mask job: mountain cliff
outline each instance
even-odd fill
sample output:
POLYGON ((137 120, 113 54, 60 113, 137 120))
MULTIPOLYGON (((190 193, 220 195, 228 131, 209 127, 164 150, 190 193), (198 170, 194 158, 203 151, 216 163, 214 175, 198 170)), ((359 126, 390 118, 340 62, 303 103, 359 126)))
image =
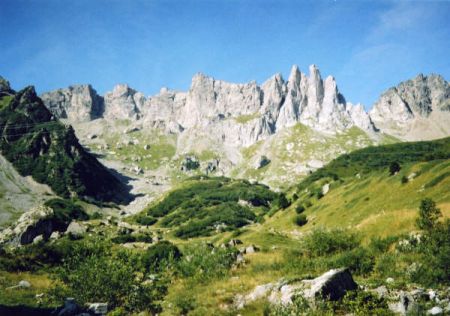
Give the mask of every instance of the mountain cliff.
MULTIPOLYGON (((450 135, 448 111, 449 93, 448 83, 440 76, 419 77, 401 84, 383 94, 369 114, 360 103, 355 105, 346 100, 339 90, 335 79, 330 75, 324 80, 315 64, 310 66, 308 75, 302 72, 294 64, 286 81, 279 73, 274 75, 260 85, 253 81, 245 84, 238 84, 217 80, 200 73, 194 75, 189 91, 183 92, 162 88, 158 94, 148 97, 124 84, 118 85, 104 96, 98 96, 90 86, 76 89, 72 87, 42 94, 43 101, 56 117, 67 119, 86 146, 98 151, 115 165, 119 159, 127 166, 132 161, 144 174, 155 166, 162 166, 164 175, 172 178, 179 176, 179 172, 173 172, 184 156, 195 154, 198 158, 209 157, 203 164, 215 166, 214 172, 230 176, 243 177, 277 185, 291 183, 339 155, 361 147, 402 140, 432 139, 450 135), (150 148, 140 155, 128 143, 146 142, 150 148), (154 139, 168 140, 164 157, 153 149, 162 144, 154 139), (257 165, 264 155, 271 162, 263 168, 257 165), (58 95, 71 92, 71 96, 58 103, 58 95), (123 133, 123 122, 127 122, 125 130, 133 133, 123 133), (85 113, 82 115, 64 115, 64 113, 85 113)), ((160 173, 151 175, 159 178, 160 173)))
MULTIPOLYGON (((355 106, 346 103, 345 99, 339 91, 335 79, 330 76, 323 81, 317 66, 311 65, 309 77, 293 65, 287 82, 278 73, 259 86, 254 81, 246 84, 236 84, 217 80, 199 73, 193 77, 191 86, 188 92, 176 92, 163 88, 158 95, 147 98, 141 93, 134 90, 125 85, 117 85, 112 92, 106 93, 103 102, 103 112, 101 116, 108 119, 124 119, 141 120, 145 126, 162 128, 169 132, 178 133, 194 128, 200 127, 208 129, 214 128, 219 133, 215 133, 225 143, 236 144, 236 140, 242 146, 248 146, 282 129, 300 123, 318 130, 335 133, 355 126, 369 132, 375 131, 368 115, 361 106, 355 106), (241 119, 247 115, 245 122, 241 119), (241 122, 236 122, 233 118, 241 122)), ((87 102, 91 102, 92 113, 101 114, 97 100, 102 99, 88 86, 77 86, 42 94, 44 102, 54 115, 60 118, 67 118, 71 121, 83 121, 88 118, 95 119, 95 115, 85 115, 87 102), (79 117, 72 117, 64 113, 80 113, 79 117), (71 95, 60 102, 61 95, 71 95)))
POLYGON ((438 75, 425 76, 421 74, 413 79, 400 83, 398 86, 391 88, 381 95, 380 99, 374 104, 373 108, 370 112, 370 116, 375 123, 377 127, 386 132, 399 138, 407 140, 417 140, 441 138, 450 135, 450 85, 444 78, 438 75))

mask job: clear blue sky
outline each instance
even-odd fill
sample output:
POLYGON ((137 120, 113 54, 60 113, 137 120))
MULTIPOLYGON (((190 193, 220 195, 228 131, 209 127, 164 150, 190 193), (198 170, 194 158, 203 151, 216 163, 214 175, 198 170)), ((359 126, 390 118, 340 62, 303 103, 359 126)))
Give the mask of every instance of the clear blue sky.
POLYGON ((324 76, 331 74, 335 76, 340 90, 349 102, 362 102, 368 109, 383 90, 420 73, 439 73, 448 80, 450 76, 450 1, 284 1, 246 0, 186 1, 80 0, 75 1, 53 0, 38 1, 0 0, 0 74, 10 80, 15 90, 32 83, 41 92, 78 83, 90 83, 102 94, 118 83, 126 83, 147 95, 156 94, 163 85, 178 90, 187 90, 195 72, 202 72, 219 79, 235 82, 257 81, 261 83, 273 74, 280 71, 286 79, 292 64, 296 64, 307 73, 309 64, 317 64, 324 76))

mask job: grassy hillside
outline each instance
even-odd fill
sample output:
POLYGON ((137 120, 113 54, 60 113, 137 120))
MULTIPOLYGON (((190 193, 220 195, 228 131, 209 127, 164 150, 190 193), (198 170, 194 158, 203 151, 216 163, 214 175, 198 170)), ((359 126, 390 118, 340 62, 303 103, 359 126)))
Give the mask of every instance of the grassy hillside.
MULTIPOLYGON (((315 277, 332 268, 347 266, 358 283, 372 289, 383 284, 393 291, 408 290, 413 283, 424 288, 445 289, 449 286, 448 257, 450 253, 449 224, 437 224, 433 230, 421 231, 416 224, 422 199, 432 198, 442 213, 441 222, 450 217, 450 163, 449 138, 438 141, 400 144, 366 149, 342 156, 312 174, 283 194, 273 192, 263 185, 224 178, 193 177, 151 205, 140 215, 129 219, 133 233, 123 232, 127 225, 114 223, 115 219, 109 221, 91 220, 89 225, 98 238, 86 235, 84 239, 74 242, 64 238, 48 246, 31 245, 14 255, 7 251, 0 255, 0 265, 3 288, 13 285, 21 276, 29 277, 48 298, 48 306, 61 301, 61 295, 72 296, 82 301, 93 300, 112 302, 117 314, 124 315, 146 309, 164 315, 273 315, 273 307, 263 300, 258 300, 238 310, 234 306, 235 296, 247 294, 258 285, 282 280, 295 280, 315 277), (259 252, 244 254, 244 262, 235 263, 239 248, 255 245, 259 252), (222 247, 233 238, 243 242, 236 247, 222 247), (48 280, 56 277, 64 286, 57 287, 48 280), (411 232, 426 236, 420 244, 411 232), (155 243, 147 249, 149 240, 166 240, 155 243), (306 216, 306 223, 296 220, 299 215, 306 216), (59 270, 62 261, 70 263, 64 268, 59 270), (32 270, 32 276, 17 273, 32 270), (395 282, 387 283, 386 278, 393 278, 395 282), (128 287, 139 291, 123 291, 128 287), (398 168, 390 168, 395 161, 398 168)), ((354 300, 351 304, 343 303, 323 312, 322 315, 343 314, 368 315, 372 304, 354 300)), ((0 302, 16 303, 22 299, 31 305, 36 289, 32 288, 15 297, 7 292, 0 296, 0 302)), ((381 315, 392 315, 385 309, 386 301, 381 301, 381 315)), ((435 302, 421 302, 425 311, 435 302)))
POLYGON ((263 221, 264 217, 270 210, 275 211, 281 207, 287 206, 285 195, 273 192, 266 186, 259 184, 253 184, 243 180, 232 180, 228 178, 212 178, 200 176, 188 179, 178 188, 172 191, 161 200, 156 202, 143 212, 144 214, 137 218, 138 222, 149 221, 153 218, 159 218, 157 226, 164 228, 175 228, 174 236, 184 239, 201 236, 209 236, 215 233, 234 230, 252 223, 263 221))
POLYGON ((350 129, 342 133, 332 135, 316 131, 307 126, 298 123, 294 126, 280 131, 265 141, 261 141, 247 148, 240 150, 244 160, 234 168, 232 172, 232 176, 248 179, 252 179, 266 183, 274 187, 286 189, 308 175, 311 170, 315 170, 341 154, 348 153, 363 147, 386 143, 393 143, 397 141, 393 138, 385 135, 381 135, 376 139, 371 138, 368 134, 356 127, 350 129), (255 169, 255 163, 263 155, 267 156, 271 161, 266 167, 255 169))

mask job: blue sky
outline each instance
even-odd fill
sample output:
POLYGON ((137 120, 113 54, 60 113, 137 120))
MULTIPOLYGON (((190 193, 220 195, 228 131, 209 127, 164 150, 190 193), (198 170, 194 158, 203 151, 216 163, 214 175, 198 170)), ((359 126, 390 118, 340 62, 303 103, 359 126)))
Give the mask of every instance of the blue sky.
POLYGON ((335 76, 340 90, 349 102, 361 102, 369 109, 383 90, 420 73, 438 73, 448 80, 450 75, 450 1, 284 1, 246 0, 186 1, 44 0, 40 1, 0 0, 0 74, 9 80, 16 90, 32 83, 41 92, 79 83, 91 83, 101 95, 118 83, 126 83, 147 95, 156 94, 163 85, 176 90, 187 90, 195 72, 202 72, 218 79, 235 82, 257 81, 261 83, 276 72, 281 72, 286 79, 291 66, 297 64, 306 73, 310 64, 317 64, 324 78, 330 74, 335 76))

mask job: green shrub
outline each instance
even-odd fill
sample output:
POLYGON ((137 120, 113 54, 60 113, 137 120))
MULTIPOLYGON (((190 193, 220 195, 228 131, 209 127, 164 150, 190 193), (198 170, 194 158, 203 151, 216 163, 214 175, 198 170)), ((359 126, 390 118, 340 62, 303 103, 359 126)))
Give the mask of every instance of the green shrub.
POLYGON ((50 199, 43 204, 53 210, 52 222, 56 229, 60 230, 64 230, 68 223, 75 219, 76 220, 88 220, 89 216, 86 212, 83 207, 70 200, 57 199, 50 199))
POLYGON ((140 216, 136 218, 136 222, 141 225, 150 226, 156 223, 157 221, 157 219, 151 216, 140 216))
POLYGON ((98 219, 102 219, 103 218, 103 214, 97 211, 93 213, 90 217, 90 219, 94 220, 98 219))
POLYGON ((189 312, 193 310, 197 307, 197 303, 195 297, 188 293, 183 294, 185 295, 178 295, 175 299, 174 304, 178 310, 179 315, 188 315, 189 312))
POLYGON ((224 203, 210 208, 210 214, 204 216, 200 219, 194 219, 183 225, 174 232, 176 236, 183 239, 201 236, 208 236, 217 231, 230 231, 244 226, 255 220, 257 218, 251 210, 247 207, 231 203, 224 203))
POLYGON ((314 229, 311 233, 304 237, 302 241, 302 248, 306 255, 313 257, 322 256, 332 254, 339 252, 346 251, 353 249, 359 245, 359 239, 357 235, 349 232, 345 230, 337 229, 330 230, 318 229, 314 229))
POLYGON ((392 244, 396 242, 399 238, 400 237, 394 236, 390 236, 383 238, 379 237, 375 237, 371 238, 369 245, 369 248, 373 253, 378 254, 382 254, 387 252, 392 244))
POLYGON ((161 311, 158 301, 162 299, 167 291, 166 284, 156 280, 149 285, 145 284, 139 276, 135 262, 129 259, 132 255, 130 252, 105 255, 103 254, 98 255, 82 256, 75 255, 70 258, 70 262, 62 266, 57 272, 57 277, 61 283, 57 283, 53 289, 52 294, 57 299, 62 299, 69 296, 75 298, 79 304, 98 301, 103 302, 107 302, 110 308, 122 307, 131 312, 144 310, 148 310, 154 313, 161 311))
POLYGON ((402 184, 404 184, 408 183, 409 179, 408 181, 408 177, 404 176, 402 176, 401 181, 402 184))
POLYGON ((438 220, 442 215, 440 209, 436 207, 436 203, 430 198, 422 199, 419 210, 419 217, 416 222, 418 227, 423 230, 428 230, 428 231, 433 229, 437 227, 438 220))
POLYGON ((396 161, 392 162, 391 162, 389 166, 389 171, 390 175, 394 175, 395 174, 401 170, 401 168, 400 164, 396 161))
POLYGON ((148 248, 142 256, 142 264, 146 270, 150 272, 161 271, 166 265, 171 263, 172 261, 176 261, 180 259, 182 255, 179 249, 173 244, 167 241, 162 241, 148 248))
POLYGON ((290 202, 287 200, 286 196, 282 193, 280 193, 277 200, 276 201, 276 206, 281 209, 284 209, 290 206, 290 202))
POLYGON ((295 217, 294 221, 296 225, 301 226, 303 226, 308 223, 306 215, 302 214, 300 214, 296 216, 295 217))
POLYGON ((447 219, 445 223, 436 225, 433 229, 428 231, 424 236, 424 240, 419 247, 422 258, 418 271, 413 275, 413 279, 418 282, 427 286, 450 285, 450 270, 449 266, 450 258, 450 220, 447 219))
POLYGON ((349 251, 344 252, 338 255, 337 258, 333 258, 331 261, 332 263, 330 268, 337 267, 348 267, 353 274, 362 275, 366 276, 370 274, 373 270, 375 263, 375 259, 366 248, 361 247, 357 247, 349 251))
POLYGON ((201 236, 209 236, 216 232, 229 231, 244 226, 253 222, 258 218, 261 223, 263 216, 271 210, 277 211, 280 206, 288 207, 289 203, 284 194, 273 193, 267 186, 260 184, 253 184, 244 180, 233 180, 225 178, 192 177, 186 185, 171 192, 162 200, 150 206, 146 211, 147 215, 162 219, 158 222, 164 227, 176 227, 175 236, 186 239, 201 236), (242 201, 248 202, 243 205, 242 201))
POLYGON ((122 234, 124 235, 119 235, 112 238, 111 239, 112 242, 116 244, 121 244, 125 243, 136 242, 136 237, 130 234, 122 234))
POLYGON ((234 263, 238 252, 235 248, 214 248, 208 244, 202 243, 188 246, 183 252, 184 256, 177 264, 177 269, 183 277, 193 278, 195 281, 203 283, 215 278, 219 278, 227 276, 231 267, 234 263))
POLYGON ((295 209, 296 213, 299 214, 303 213, 305 211, 305 207, 301 204, 299 205, 297 205, 295 209))
POLYGON ((341 302, 338 303, 339 309, 348 313, 351 313, 356 316, 374 315, 381 316, 394 315, 394 313, 389 310, 387 301, 369 292, 363 291, 349 291, 344 297, 341 302))

